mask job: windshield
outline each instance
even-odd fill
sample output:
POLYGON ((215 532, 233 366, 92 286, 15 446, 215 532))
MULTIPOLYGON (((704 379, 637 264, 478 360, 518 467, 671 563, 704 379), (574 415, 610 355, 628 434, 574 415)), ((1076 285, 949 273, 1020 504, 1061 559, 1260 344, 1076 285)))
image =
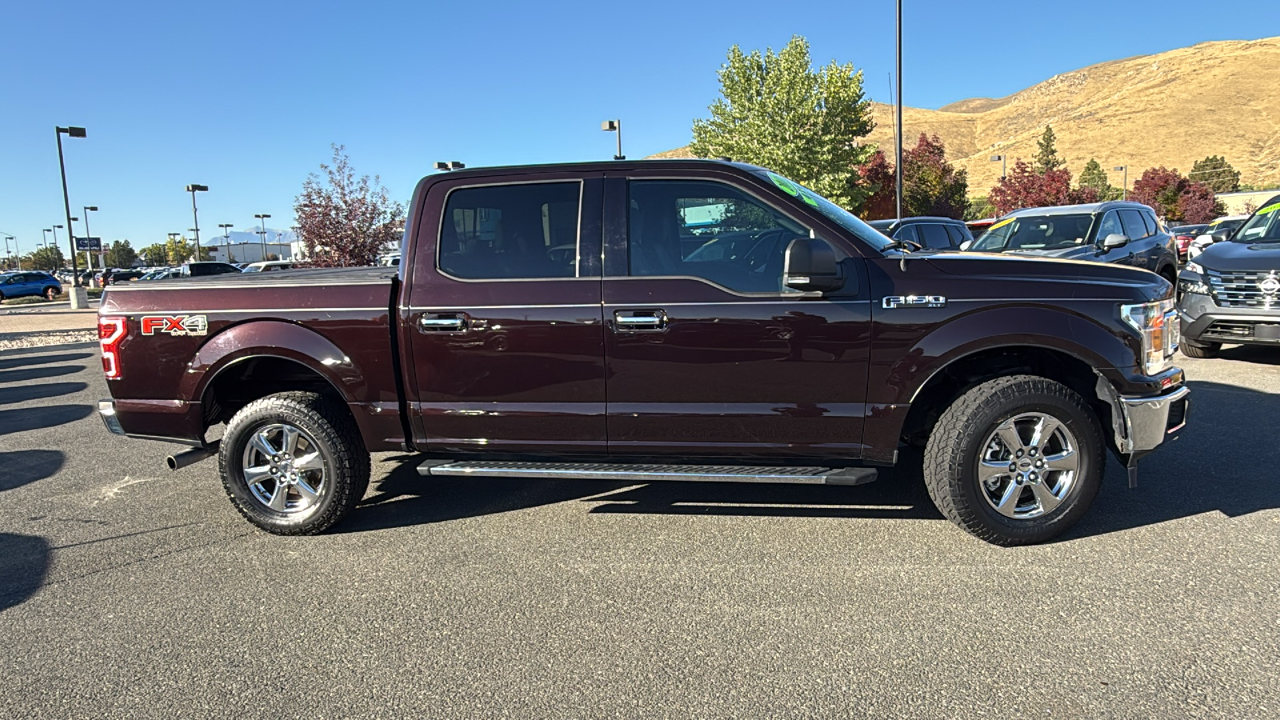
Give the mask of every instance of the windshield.
POLYGON ((969 249, 973 251, 992 252, 1027 250, 1055 250, 1087 244, 1094 215, 1084 214, 1034 215, 1013 217, 993 224, 969 249))
POLYGON ((244 268, 242 272, 248 273, 257 272, 261 272, 264 268, 264 266, 258 265, 249 265, 248 267, 244 268))
POLYGON ((1230 240, 1236 242, 1250 243, 1271 242, 1280 242, 1280 202, 1275 202, 1258 210, 1235 234, 1230 240))
POLYGON ((894 245, 893 241, 851 213, 798 183, 772 172, 765 172, 764 175, 779 188, 788 194, 797 197, 829 219, 877 250, 883 251, 894 245))

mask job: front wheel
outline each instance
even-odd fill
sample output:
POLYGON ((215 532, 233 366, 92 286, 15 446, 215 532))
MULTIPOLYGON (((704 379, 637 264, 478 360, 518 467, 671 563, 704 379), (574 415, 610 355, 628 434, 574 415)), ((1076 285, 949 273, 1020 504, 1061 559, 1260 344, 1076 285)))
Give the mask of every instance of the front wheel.
POLYGON ((59 293, 55 287, 49 287, 45 289, 43 294, 46 299, 50 301, 54 301, 59 293))
POLYGON ((990 380, 965 392, 941 415, 925 447, 924 478, 930 497, 943 515, 982 540, 1005 546, 1033 544, 1050 540, 1073 526, 1087 510, 1098 490, 1105 462, 1099 426, 1094 413, 1075 392, 1057 382, 1039 376, 1019 375, 990 380))
POLYGON ((1216 357, 1221 351, 1222 344, 1217 342, 1201 343, 1182 338, 1179 348, 1183 354, 1190 358, 1203 359, 1216 357))
POLYGON ((370 458, 355 424, 344 407, 311 392, 285 392, 259 399, 239 410, 228 424, 219 449, 219 464, 225 490, 235 507, 254 525, 278 535, 303 535, 320 533, 345 516, 362 499, 370 477, 370 458))

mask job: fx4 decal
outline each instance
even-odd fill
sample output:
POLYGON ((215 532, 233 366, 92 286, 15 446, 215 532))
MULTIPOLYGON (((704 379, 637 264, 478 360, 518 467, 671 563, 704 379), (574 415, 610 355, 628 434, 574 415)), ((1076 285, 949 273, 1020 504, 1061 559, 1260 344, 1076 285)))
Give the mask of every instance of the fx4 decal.
POLYGON ((180 315, 176 316, 143 316, 140 321, 142 335, 149 336, 159 333, 164 333, 174 336, 207 335, 208 329, 207 319, 205 315, 180 315))

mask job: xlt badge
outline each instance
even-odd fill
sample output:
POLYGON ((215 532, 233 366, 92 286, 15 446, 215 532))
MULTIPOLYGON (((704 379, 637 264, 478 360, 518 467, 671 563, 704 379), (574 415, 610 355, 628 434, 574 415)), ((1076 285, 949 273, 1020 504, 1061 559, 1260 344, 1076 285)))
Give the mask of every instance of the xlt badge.
POLYGON ((925 296, 909 295, 907 296, 887 296, 882 299, 882 307, 885 309, 893 309, 902 307, 925 308, 937 308, 946 307, 946 296, 925 296))

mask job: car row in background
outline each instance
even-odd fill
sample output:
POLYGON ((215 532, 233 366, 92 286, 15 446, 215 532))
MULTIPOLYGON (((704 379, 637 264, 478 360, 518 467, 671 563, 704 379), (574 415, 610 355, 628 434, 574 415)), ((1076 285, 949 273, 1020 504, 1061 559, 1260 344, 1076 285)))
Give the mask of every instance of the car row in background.
POLYGON ((899 220, 891 219, 869 221, 871 226, 890 238, 926 249, 945 251, 958 250, 967 242, 972 242, 974 238, 965 222, 945 217, 936 217, 923 216, 903 218, 899 220))
POLYGON ((1133 202, 1109 201, 1080 205, 1024 209, 1012 213, 993 223, 979 239, 961 248, 968 251, 1006 253, 1129 265, 1154 272, 1172 283, 1176 282, 1178 259, 1173 237, 1162 226, 1149 206, 1133 202))
POLYGON ((1246 214, 1222 217, 1213 221, 1189 244, 1186 259, 1191 261, 1211 245, 1231 239, 1233 235, 1251 216, 1246 214))
POLYGON ((1280 195, 1277 195, 1238 226, 1230 236, 1218 238, 1189 259, 1179 276, 1179 310, 1182 353, 1195 358, 1212 357, 1220 351, 1223 344, 1240 344, 1280 346, 1280 195))
POLYGON ((1187 225, 1171 226, 1169 230, 1174 237, 1180 262, 1186 262, 1190 245, 1197 237, 1206 231, 1209 226, 1208 224, 1191 224, 1187 225))

